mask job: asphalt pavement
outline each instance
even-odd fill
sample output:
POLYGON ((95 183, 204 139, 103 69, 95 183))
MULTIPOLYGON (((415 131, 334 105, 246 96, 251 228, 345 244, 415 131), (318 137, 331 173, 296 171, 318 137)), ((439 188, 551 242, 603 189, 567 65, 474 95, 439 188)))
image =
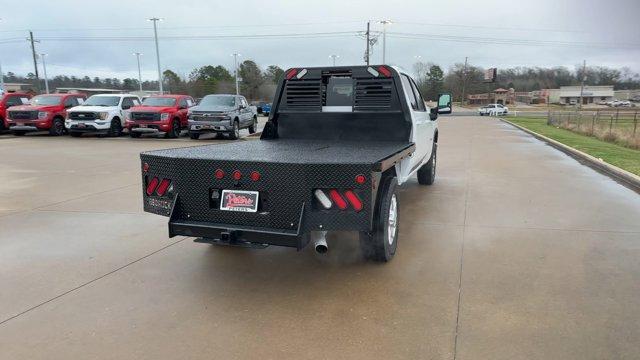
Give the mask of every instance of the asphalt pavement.
POLYGON ((288 248, 271 247, 261 250, 220 247, 193 243, 189 237, 167 238, 167 218, 142 212, 139 153, 145 150, 222 142, 226 140, 76 138, 39 136, 0 136, 0 359, 515 359, 606 359, 638 358, 640 347, 640 195, 524 133, 493 118, 470 116, 440 117, 438 176, 433 187, 420 187, 415 179, 403 186, 400 195, 400 232, 398 253, 391 263, 380 264, 362 261, 354 235, 334 233, 329 239, 329 254, 317 255, 310 246, 301 252, 288 248))

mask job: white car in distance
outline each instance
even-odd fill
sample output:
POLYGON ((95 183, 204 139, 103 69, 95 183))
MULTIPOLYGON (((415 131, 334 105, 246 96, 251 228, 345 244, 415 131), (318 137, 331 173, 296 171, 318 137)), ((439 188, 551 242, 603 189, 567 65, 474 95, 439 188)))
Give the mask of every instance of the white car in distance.
POLYGON ((65 126, 71 136, 77 137, 85 133, 94 133, 117 137, 122 134, 122 130, 125 126, 125 121, 130 108, 141 105, 140 99, 137 95, 127 94, 98 94, 90 97, 81 105, 72 108, 67 111, 67 117, 65 121, 65 126))
POLYGON ((508 112, 508 108, 504 106, 501 104, 489 104, 487 105, 482 107, 478 109, 478 112, 480 116, 493 116, 506 115, 508 112))

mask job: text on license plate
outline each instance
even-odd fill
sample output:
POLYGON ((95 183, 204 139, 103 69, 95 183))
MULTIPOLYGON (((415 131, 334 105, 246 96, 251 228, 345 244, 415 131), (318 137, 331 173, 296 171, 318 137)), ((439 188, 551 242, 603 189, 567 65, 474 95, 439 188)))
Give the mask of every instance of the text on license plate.
POLYGON ((257 212, 259 192, 255 191, 229 190, 223 190, 220 206, 220 210, 246 212, 257 212))

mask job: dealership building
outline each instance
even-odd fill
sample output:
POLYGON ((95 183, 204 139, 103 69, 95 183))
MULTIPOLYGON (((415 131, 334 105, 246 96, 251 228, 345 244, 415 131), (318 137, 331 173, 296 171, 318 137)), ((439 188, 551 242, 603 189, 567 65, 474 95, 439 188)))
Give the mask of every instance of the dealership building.
MULTIPOLYGON (((603 101, 609 101, 614 100, 614 87, 612 86, 584 86, 582 93, 583 104, 596 104, 603 101)), ((561 86, 557 95, 558 97, 558 103, 563 104, 575 104, 579 103, 581 95, 581 86, 561 86)), ((549 99, 552 104, 554 99, 549 99)))

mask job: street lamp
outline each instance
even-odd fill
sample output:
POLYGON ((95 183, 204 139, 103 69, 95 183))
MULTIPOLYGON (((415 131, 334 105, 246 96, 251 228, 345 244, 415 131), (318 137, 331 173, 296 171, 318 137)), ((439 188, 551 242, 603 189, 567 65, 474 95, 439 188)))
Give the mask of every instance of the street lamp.
POLYGON ((135 55, 137 59, 138 75, 139 85, 139 89, 141 93, 142 91, 142 86, 141 71, 140 58, 143 54, 139 52, 134 52, 133 55, 135 55))
MULTIPOLYGON (((5 90, 4 83, 4 75, 2 71, 2 67, 1 62, 0 60, 0 94, 4 94, 5 90)), ((2 18, 0 18, 0 23, 2 20, 2 18)))
POLYGON ((388 19, 387 20, 383 20, 379 21, 383 26, 383 56, 382 63, 385 64, 386 64, 386 33, 387 25, 392 24, 392 21, 388 19))
POLYGON ((154 17, 147 20, 153 22, 154 32, 155 44, 156 50, 158 78, 159 84, 159 93, 163 95, 163 85, 161 68, 160 57, 158 40, 157 29, 157 23, 158 21, 162 21, 164 19, 154 17))
POLYGON ((237 53, 233 53, 232 55, 234 58, 234 71, 235 79, 236 95, 239 95, 239 91, 238 72, 238 57, 243 55, 237 53))
POLYGON ((48 54, 42 53, 40 55, 42 62, 44 75, 45 85, 45 90, 46 94, 49 94, 49 87, 47 73, 45 57, 49 55, 48 54))
POLYGON ((339 55, 335 55, 331 54, 333 55, 329 55, 329 58, 331 58, 333 63, 334 68, 336 65, 336 59, 340 57, 339 55))

